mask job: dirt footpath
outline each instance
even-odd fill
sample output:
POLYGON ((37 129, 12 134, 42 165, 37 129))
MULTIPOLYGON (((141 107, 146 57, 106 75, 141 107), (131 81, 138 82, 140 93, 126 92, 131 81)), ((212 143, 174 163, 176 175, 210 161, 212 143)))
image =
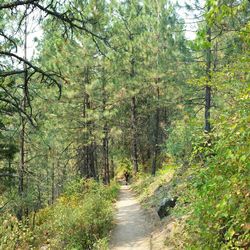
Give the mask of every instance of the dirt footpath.
POLYGON ((146 219, 146 217, 138 202, 134 197, 128 186, 122 186, 121 189, 119 199, 116 205, 117 207, 117 212, 115 218, 115 225, 114 229, 112 233, 110 247, 111 250, 148 250, 152 249, 151 245, 150 234, 150 226, 146 219))

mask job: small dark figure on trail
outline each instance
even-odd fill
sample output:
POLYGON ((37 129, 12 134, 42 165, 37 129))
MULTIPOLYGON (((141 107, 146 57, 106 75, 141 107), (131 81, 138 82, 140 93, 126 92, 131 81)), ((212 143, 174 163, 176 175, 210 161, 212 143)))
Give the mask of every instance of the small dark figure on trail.
POLYGON ((124 175, 126 185, 128 185, 129 178, 129 174, 127 170, 126 172, 125 170, 124 175))

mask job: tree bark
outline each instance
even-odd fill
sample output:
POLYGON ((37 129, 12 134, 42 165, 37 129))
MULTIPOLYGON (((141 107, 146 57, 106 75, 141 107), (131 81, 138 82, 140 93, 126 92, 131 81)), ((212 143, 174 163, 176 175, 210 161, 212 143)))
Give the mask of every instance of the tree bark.
POLYGON ((105 184, 109 184, 110 183, 110 179, 109 162, 109 145, 108 130, 108 126, 107 119, 105 116, 106 106, 107 98, 105 82, 105 79, 103 78, 102 90, 102 94, 103 116, 104 123, 103 132, 103 156, 104 174, 104 180, 105 184))
POLYGON ((159 86, 157 86, 157 107, 155 117, 155 122, 154 145, 154 154, 152 164, 152 175, 154 176, 156 172, 157 166, 157 160, 159 152, 159 144, 158 146, 159 140, 158 141, 159 134, 159 130, 160 116, 160 112, 159 101, 160 93, 159 86))
POLYGON ((110 183, 110 179, 109 162, 109 145, 108 134, 108 130, 107 123, 106 123, 103 130, 104 135, 103 142, 103 158, 104 172, 104 176, 105 184, 109 184, 110 183))
POLYGON ((132 136, 132 156, 133 166, 133 170, 135 174, 138 172, 138 143, 137 132, 136 115, 136 99, 134 95, 131 100, 131 118, 132 136))
POLYGON ((53 204, 55 200, 55 167, 54 158, 53 160, 54 155, 52 153, 51 157, 52 161, 51 172, 51 204, 53 204))
POLYGON ((113 179, 114 179, 114 161, 112 156, 111 155, 110 168, 110 178, 113 179))
MULTIPOLYGON (((18 175, 18 192, 20 199, 21 203, 23 203, 24 193, 24 184, 25 164, 25 136, 26 124, 26 120, 21 114, 20 121, 20 154, 19 166, 18 175)), ((24 62, 23 66, 24 70, 23 89, 23 93, 22 108, 25 113, 27 103, 28 83, 28 77, 27 66, 24 62)), ((25 18, 24 26, 25 24, 24 31, 24 58, 26 61, 27 57, 27 21, 25 18)), ((23 204, 21 204, 19 209, 17 213, 17 217, 20 221, 22 219, 24 210, 23 204)))
MULTIPOLYGON (((159 134, 160 116, 160 89, 158 83, 160 79, 158 77, 155 82, 156 86, 157 104, 155 118, 154 138, 153 152, 152 169, 152 175, 155 176, 157 167, 157 162, 159 151, 159 134)), ((159 69, 159 57, 160 43, 159 38, 160 40, 160 33, 158 33, 156 38, 158 42, 157 51, 156 66, 157 64, 157 72, 159 69)), ((157 3, 157 26, 158 31, 160 27, 160 6, 158 2, 157 3)))
POLYGON ((96 175, 95 160, 95 153, 96 147, 95 149, 95 144, 94 142, 90 142, 92 143, 88 146, 89 148, 88 165, 88 177, 96 179, 96 175))
MULTIPOLYGON (((205 121, 205 128, 204 128, 206 133, 209 133, 211 130, 210 116, 211 116, 210 112, 211 106, 211 86, 209 85, 211 80, 211 71, 212 55, 211 44, 212 40, 212 36, 211 27, 208 27, 207 30, 207 41, 209 45, 208 49, 207 49, 206 68, 207 81, 208 83, 205 87, 205 115, 204 113, 205 121)), ((210 9, 210 4, 208 7, 208 12, 210 9)))
POLYGON ((95 141, 93 141, 91 137, 92 135, 92 121, 88 120, 89 119, 87 111, 90 110, 91 106, 90 99, 89 101, 89 96, 86 90, 86 84, 88 84, 90 80, 89 79, 89 71, 88 67, 84 70, 85 76, 84 82, 83 99, 83 112, 84 124, 83 141, 83 145, 80 147, 78 152, 80 161, 79 159, 78 167, 80 174, 81 177, 92 178, 97 178, 96 163, 96 161, 95 156, 96 158, 95 149, 96 151, 95 141))

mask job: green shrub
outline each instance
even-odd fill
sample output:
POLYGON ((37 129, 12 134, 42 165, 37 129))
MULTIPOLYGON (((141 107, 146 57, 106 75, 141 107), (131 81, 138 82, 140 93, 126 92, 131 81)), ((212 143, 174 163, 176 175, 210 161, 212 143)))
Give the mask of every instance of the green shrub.
MULTIPOLYGON (((48 242, 50 246, 56 249, 92 249, 97 246, 96 244, 107 236, 111 228, 112 216, 113 216, 112 207, 112 202, 115 198, 119 189, 116 183, 112 183, 109 187, 107 187, 93 180, 80 180, 75 183, 71 183, 65 191, 65 195, 61 196, 52 208, 52 214, 46 218, 46 222, 40 227, 47 237, 46 241, 48 242)), ((42 216, 44 216, 43 211, 41 211, 42 216)), ((39 241, 38 244, 42 244, 39 241)))
POLYGON ((0 218, 2 223, 0 227, 0 249, 13 249, 18 247, 18 249, 25 249, 40 248, 45 246, 51 249, 107 249, 107 237, 111 229, 113 214, 112 203, 118 194, 119 186, 113 181, 110 186, 106 186, 93 180, 75 180, 67 186, 64 194, 52 205, 40 210, 35 217, 35 226, 33 231, 29 228, 28 223, 20 222, 13 216, 9 215, 0 218))
POLYGON ((32 249, 32 245, 34 240, 34 236, 32 231, 31 230, 26 224, 19 221, 18 221, 16 217, 8 213, 5 213, 0 215, 0 249, 9 250, 16 249, 20 246, 22 246, 22 249, 32 249))
POLYGON ((193 189, 195 197, 194 202, 192 205, 194 211, 190 220, 190 229, 192 233, 198 235, 198 241, 191 243, 196 247, 200 247, 203 249, 248 249, 250 240, 249 227, 249 182, 250 170, 249 166, 250 152, 250 148, 249 111, 247 101, 249 97, 249 88, 248 90, 239 92, 235 97, 235 105, 229 108, 225 109, 216 122, 214 130, 211 134, 211 146, 202 149, 207 155, 205 164, 193 177, 193 189))

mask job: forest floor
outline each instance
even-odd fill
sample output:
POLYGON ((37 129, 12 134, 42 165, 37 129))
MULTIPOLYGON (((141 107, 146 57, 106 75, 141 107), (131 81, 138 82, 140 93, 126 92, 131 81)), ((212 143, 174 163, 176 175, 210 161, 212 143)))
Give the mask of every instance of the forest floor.
POLYGON ((160 227, 156 227, 155 224, 161 224, 156 223, 156 219, 151 217, 149 214, 145 213, 145 210, 141 207, 134 194, 130 187, 125 185, 121 187, 119 198, 116 205, 116 212, 114 224, 114 228, 112 232, 110 246, 110 250, 156 250, 169 249, 164 246, 164 235, 162 235, 162 230, 160 227))

